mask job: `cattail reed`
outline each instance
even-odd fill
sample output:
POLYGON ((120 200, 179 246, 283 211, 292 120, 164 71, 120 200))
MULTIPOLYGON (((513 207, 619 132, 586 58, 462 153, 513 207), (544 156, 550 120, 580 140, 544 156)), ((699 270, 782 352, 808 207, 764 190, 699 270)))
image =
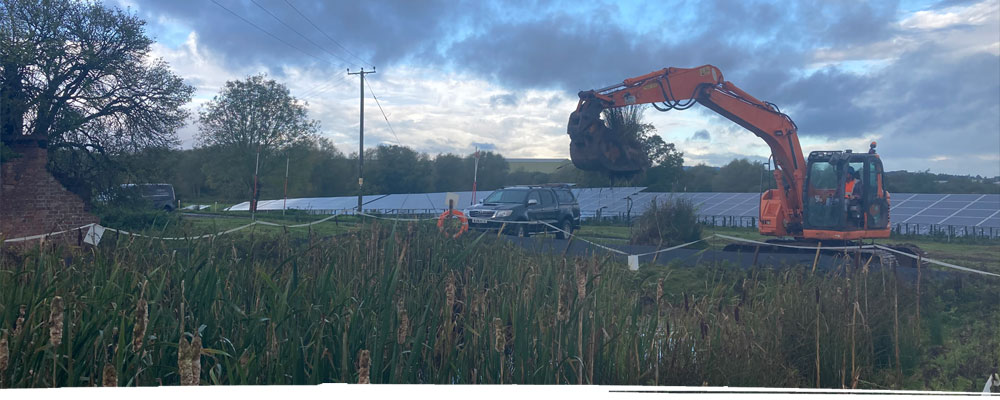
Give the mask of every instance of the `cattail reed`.
POLYGON ((409 329, 409 320, 407 312, 403 305, 403 301, 401 300, 397 303, 397 308, 399 323, 397 334, 397 344, 401 345, 405 343, 406 341, 409 329))
POLYGON ((449 273, 445 281, 446 313, 450 314, 455 302, 455 291, 456 293, 455 279, 453 274, 449 273))
POLYGON ((26 305, 21 304, 19 308, 19 315, 15 322, 14 328, 12 333, 12 337, 18 337, 23 330, 25 324, 26 312, 26 305))
POLYGON ((493 325, 495 337, 494 348, 497 352, 503 353, 506 346, 506 340, 503 328, 502 320, 497 316, 493 321, 493 325))
POLYGON ((9 354, 8 335, 5 331, 0 339, 0 376, 7 370, 9 362, 9 354))
POLYGON ((144 298, 144 294, 147 283, 144 283, 141 290, 140 298, 136 304, 135 315, 135 323, 133 331, 133 351, 138 353, 141 349, 143 344, 143 339, 145 336, 149 320, 148 309, 148 304, 144 298))
POLYGON ((363 349, 359 351, 358 371, 359 375, 358 380, 358 384, 370 384, 370 354, 369 350, 363 349))
POLYGON ((576 274, 576 280, 578 299, 582 300, 586 297, 587 275, 587 271, 586 267, 583 263, 578 260, 575 270, 576 274))
POLYGON ((202 340, 200 336, 195 336, 189 349, 190 353, 191 379, 188 384, 194 386, 199 385, 201 369, 200 357, 202 348, 202 340))
POLYGON ((559 295, 557 307, 557 320, 562 321, 568 321, 569 318, 570 308, 568 304, 570 295, 569 292, 570 289, 567 286, 560 283, 559 288, 559 295))
POLYGON ((52 299, 50 315, 48 322, 50 343, 54 346, 58 346, 62 343, 63 333, 63 323, 64 317, 63 300, 60 296, 56 296, 52 299))
POLYGON ((196 335, 190 342, 182 336, 179 343, 178 350, 178 367, 180 378, 180 384, 186 386, 194 386, 199 385, 201 368, 200 358, 202 347, 202 341, 200 337, 196 335))
POLYGON ((118 387, 118 381, 117 372, 114 367, 111 363, 106 363, 103 369, 102 378, 102 387, 118 387))
POLYGON ((180 385, 188 385, 191 380, 191 365, 189 355, 191 346, 188 340, 182 336, 178 344, 178 349, 177 354, 178 358, 177 362, 178 366, 178 372, 180 379, 180 385))

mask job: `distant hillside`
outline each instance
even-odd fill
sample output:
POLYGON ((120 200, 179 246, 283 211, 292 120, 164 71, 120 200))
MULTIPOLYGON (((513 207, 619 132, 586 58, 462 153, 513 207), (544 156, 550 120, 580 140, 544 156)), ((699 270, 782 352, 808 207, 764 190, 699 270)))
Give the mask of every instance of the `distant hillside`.
POLYGON ((571 163, 570 159, 554 159, 532 158, 506 158, 511 172, 521 171, 530 173, 535 172, 539 172, 549 174, 556 172, 559 167, 571 163))

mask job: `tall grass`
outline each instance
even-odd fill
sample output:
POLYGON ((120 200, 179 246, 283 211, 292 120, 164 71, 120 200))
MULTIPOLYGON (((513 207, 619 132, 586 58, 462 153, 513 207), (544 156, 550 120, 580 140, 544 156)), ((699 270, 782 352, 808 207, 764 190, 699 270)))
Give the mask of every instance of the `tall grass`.
POLYGON ((598 257, 572 260, 525 253, 493 235, 466 234, 458 240, 444 239, 432 225, 374 222, 341 236, 259 240, 250 234, 179 244, 109 235, 99 248, 67 249, 50 245, 19 253, 3 250, 0 261, 0 336, 8 338, 9 363, 0 373, 1 387, 93 386, 111 381, 120 386, 195 384, 313 384, 326 382, 417 383, 637 384, 764 386, 812 386, 833 387, 898 387, 905 383, 896 371, 912 374, 920 360, 913 318, 914 293, 898 290, 892 273, 847 269, 814 276, 807 268, 743 270, 706 264, 695 271, 680 267, 629 272, 621 260, 598 257), (61 341, 50 340, 50 316, 56 296, 62 299, 61 341), (678 291, 681 277, 698 279, 678 291), (899 312, 899 334, 894 333, 894 312, 899 312), (902 355, 897 366, 893 348, 898 344, 902 355), (817 373, 815 339, 821 341, 817 373))

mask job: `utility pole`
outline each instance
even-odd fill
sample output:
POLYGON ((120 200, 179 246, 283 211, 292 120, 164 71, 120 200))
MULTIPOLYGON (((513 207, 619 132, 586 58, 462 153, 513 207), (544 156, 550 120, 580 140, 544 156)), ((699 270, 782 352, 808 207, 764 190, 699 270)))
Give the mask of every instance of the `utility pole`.
POLYGON ((360 75, 360 118, 359 141, 358 170, 358 182, 359 188, 357 209, 358 213, 362 213, 363 197, 363 170, 364 148, 364 78, 366 74, 372 74, 376 72, 374 66, 371 71, 365 71, 362 66, 361 71, 352 73, 348 68, 348 75, 360 75))
POLYGON ((477 200, 476 197, 477 184, 478 166, 480 155, 479 151, 477 146, 474 155, 474 178, 472 188, 472 198, 471 205, 475 205, 477 200))
POLYGON ((282 215, 285 215, 285 211, 287 207, 287 191, 289 172, 289 161, 290 159, 288 154, 286 152, 286 172, 284 186, 284 197, 283 204, 282 215))

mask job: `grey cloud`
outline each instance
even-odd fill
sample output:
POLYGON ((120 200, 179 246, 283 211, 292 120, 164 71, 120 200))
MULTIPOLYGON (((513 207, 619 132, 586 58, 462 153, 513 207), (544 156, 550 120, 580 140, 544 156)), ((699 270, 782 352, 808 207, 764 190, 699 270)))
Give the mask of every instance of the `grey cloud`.
POLYGON ((513 94, 508 93, 506 94, 496 95, 490 96, 489 102, 491 106, 495 107, 500 106, 517 106, 517 97, 513 94))
POLYGON ((140 16, 154 22, 160 17, 170 17, 195 30, 199 36, 199 44, 207 47, 223 56, 228 64, 235 65, 255 62, 275 66, 286 64, 313 64, 341 71, 347 67, 357 68, 372 63, 376 66, 398 62, 409 57, 434 58, 436 53, 433 49, 437 40, 446 36, 459 24, 475 15, 476 3, 470 3, 463 7, 455 7, 446 0, 357 2, 289 1, 324 31, 357 57, 353 56, 314 28, 283 0, 257 0, 262 6, 320 47, 304 39, 251 2, 243 1, 217 0, 225 7, 313 57, 308 56, 258 30, 212 2, 196 0, 137 0, 140 16))
POLYGON ((689 140, 696 141, 710 141, 711 139, 710 135, 708 131, 704 129, 703 129, 696 131, 689 139, 689 140))
POLYGON ((481 150, 492 151, 493 151, 497 149, 496 145, 492 143, 480 142, 472 142, 471 144, 481 150))

